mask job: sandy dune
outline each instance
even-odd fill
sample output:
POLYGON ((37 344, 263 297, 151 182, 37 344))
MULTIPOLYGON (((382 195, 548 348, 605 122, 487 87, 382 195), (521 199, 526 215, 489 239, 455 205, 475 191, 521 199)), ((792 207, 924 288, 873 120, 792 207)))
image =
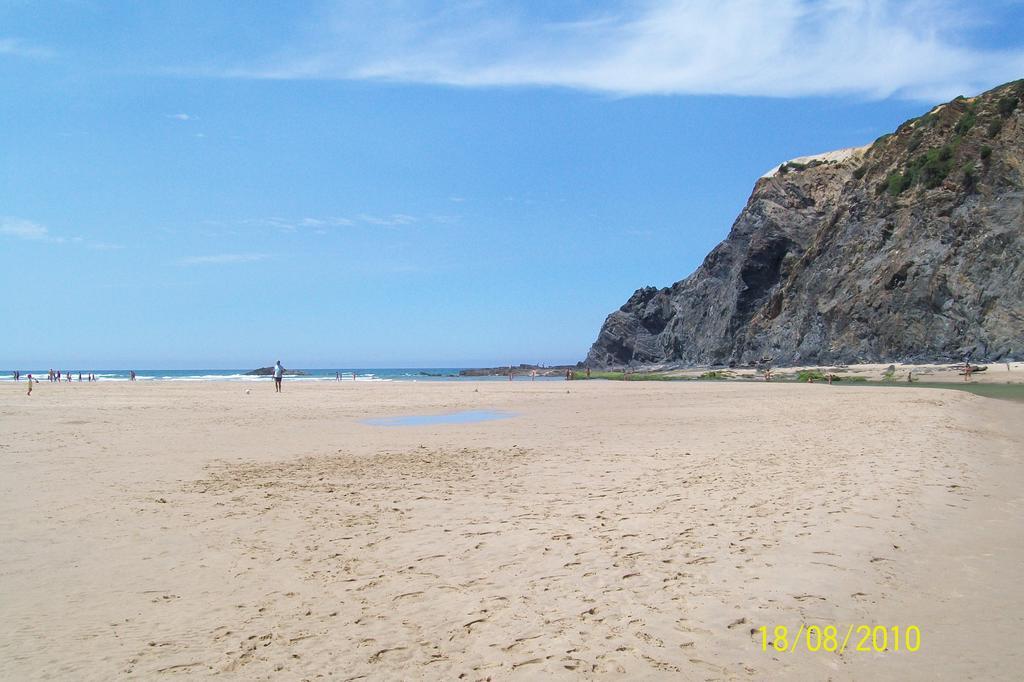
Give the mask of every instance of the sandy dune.
POLYGON ((0 676, 4 679, 95 679, 214 675, 229 679, 938 679, 1012 679, 1023 667, 1024 590, 1018 574, 1024 558, 1024 411, 1020 405, 948 391, 826 385, 602 382, 343 383, 287 384, 281 396, 262 383, 248 396, 240 384, 41 384, 30 399, 22 386, 4 385, 0 394, 0 455, 3 471, 0 505, 0 601, 6 634, 0 642, 0 676), (924 643, 917 653, 762 652, 759 626, 802 624, 918 625, 924 643), (368 417, 445 412, 462 409, 511 410, 515 418, 473 424, 389 427, 361 424, 368 417))

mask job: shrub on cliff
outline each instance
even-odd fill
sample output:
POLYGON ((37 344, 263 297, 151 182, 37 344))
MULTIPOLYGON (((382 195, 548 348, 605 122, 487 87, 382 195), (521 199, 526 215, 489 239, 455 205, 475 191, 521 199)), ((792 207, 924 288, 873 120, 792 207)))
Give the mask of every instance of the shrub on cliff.
POLYGON ((1010 96, 1005 96, 998 101, 997 106, 997 111, 1001 117, 1006 118, 1010 116, 1018 105, 1018 98, 1010 96))

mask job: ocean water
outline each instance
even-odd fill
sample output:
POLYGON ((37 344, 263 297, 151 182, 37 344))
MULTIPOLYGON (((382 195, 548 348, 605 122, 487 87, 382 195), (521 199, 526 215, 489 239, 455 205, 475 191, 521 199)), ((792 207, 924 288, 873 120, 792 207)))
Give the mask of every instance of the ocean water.
MULTIPOLYGON (((460 368, 407 368, 331 369, 301 369, 307 376, 285 376, 285 382, 336 381, 336 373, 340 373, 343 381, 357 381, 508 381, 507 377, 458 377, 460 368)), ((246 376, 247 369, 194 369, 180 370, 136 369, 137 381, 221 381, 248 382, 271 381, 270 376, 246 376)), ((80 370, 85 381, 90 371, 100 381, 129 381, 130 369, 84 369, 70 368, 73 379, 77 383, 80 370)), ((21 369, 22 380, 30 373, 41 381, 46 381, 48 369, 21 369)), ((13 382, 12 370, 0 370, 0 382, 13 382)), ((565 380, 560 377, 537 377, 537 381, 565 380)), ((515 381, 530 381, 529 375, 517 376, 515 381)))

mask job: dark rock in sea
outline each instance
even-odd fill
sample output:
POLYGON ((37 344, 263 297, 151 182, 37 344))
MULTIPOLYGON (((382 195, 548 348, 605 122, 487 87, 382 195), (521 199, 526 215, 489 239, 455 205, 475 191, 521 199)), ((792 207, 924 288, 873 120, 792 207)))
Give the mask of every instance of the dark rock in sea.
MULTIPOLYGON (((531 372, 536 371, 537 375, 542 377, 557 376, 564 376, 566 370, 575 367, 566 365, 550 366, 544 366, 527 364, 523 363, 515 366, 511 366, 512 373, 519 376, 531 374, 531 372)), ((484 376, 508 376, 510 370, 510 366, 502 366, 504 367, 464 369, 459 371, 459 376, 465 377, 484 376)))
MULTIPOLYGON (((245 373, 244 376, 273 376, 274 372, 274 367, 263 367, 245 373)), ((300 370, 292 370, 284 369, 284 376, 308 376, 307 372, 300 370)))
POLYGON ((1024 356, 1024 81, 1018 80, 973 98, 958 98, 906 123, 867 147, 790 161, 757 181, 751 197, 727 236, 689 277, 663 289, 643 287, 606 320, 584 363, 589 367, 727 365, 731 366, 895 362, 939 362, 962 359, 966 353, 991 360, 1024 356))

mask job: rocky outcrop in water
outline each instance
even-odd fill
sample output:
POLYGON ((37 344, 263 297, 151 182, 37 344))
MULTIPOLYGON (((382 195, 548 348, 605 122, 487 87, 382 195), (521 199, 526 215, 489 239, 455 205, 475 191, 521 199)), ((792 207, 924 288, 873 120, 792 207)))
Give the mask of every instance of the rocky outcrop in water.
MULTIPOLYGON (((273 376, 274 372, 274 366, 269 367, 262 367, 245 373, 246 376, 273 376)), ((307 372, 300 370, 291 370, 285 369, 283 373, 286 376, 308 376, 307 372)))
POLYGON ((529 375, 533 372, 542 377, 563 376, 570 367, 566 365, 556 366, 546 366, 527 364, 523 363, 516 366, 508 366, 489 368, 477 368, 463 369, 458 372, 458 376, 467 377, 492 376, 508 376, 510 371, 515 375, 529 375))
POLYGON ((642 288, 606 320, 584 363, 591 367, 749 364, 766 360, 780 365, 905 361, 925 362, 955 360, 970 352, 977 358, 1024 357, 1024 81, 1016 81, 972 98, 958 98, 906 123, 868 147, 800 159, 782 165, 757 181, 751 197, 727 236, 689 277, 665 289, 642 288))

